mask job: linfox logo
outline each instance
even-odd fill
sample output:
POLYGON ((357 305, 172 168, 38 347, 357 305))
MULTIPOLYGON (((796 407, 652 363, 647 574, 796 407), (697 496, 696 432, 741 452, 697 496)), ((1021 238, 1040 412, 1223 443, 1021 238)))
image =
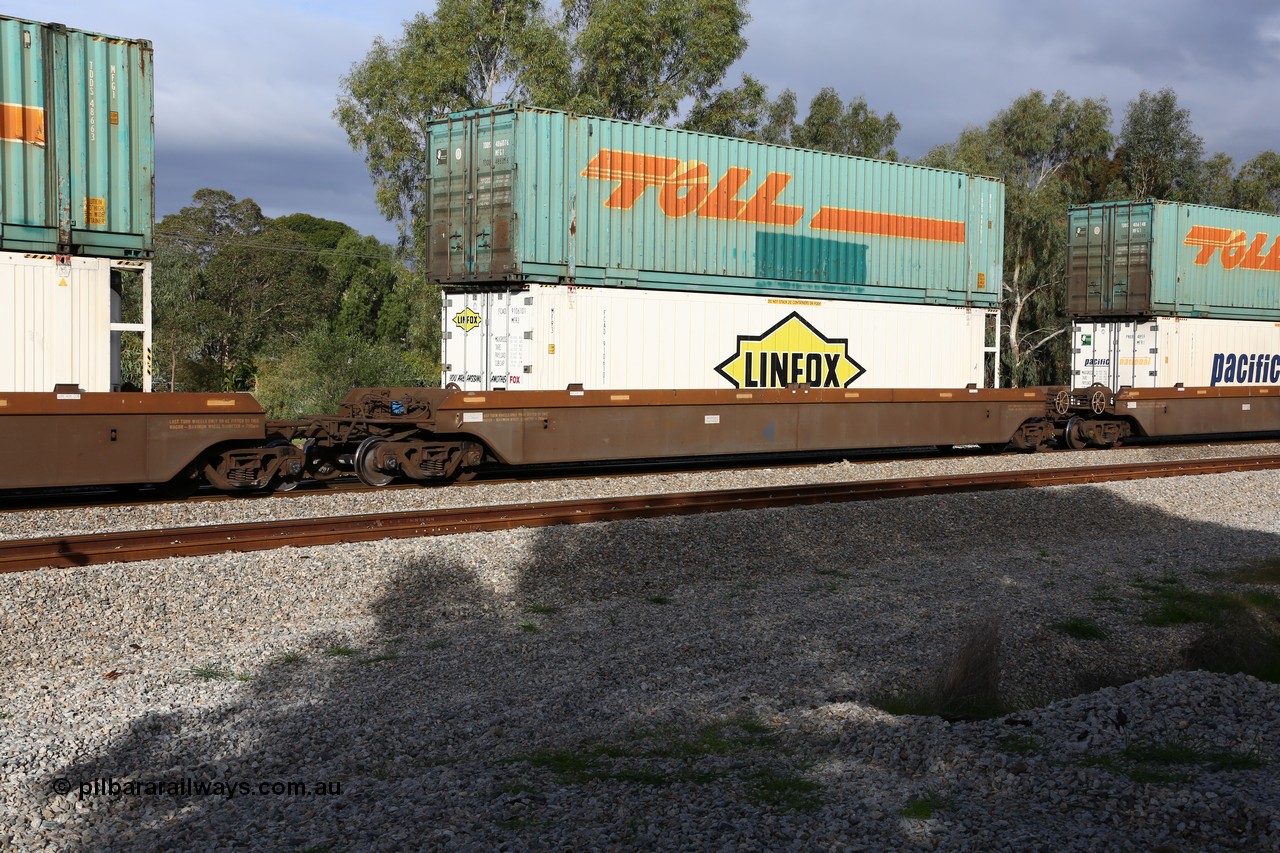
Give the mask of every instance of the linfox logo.
MULTIPOLYGON (((595 156, 581 173, 583 177, 618 184, 603 205, 610 209, 631 210, 650 188, 656 189, 658 208, 668 217, 677 219, 695 215, 700 218, 789 227, 796 227, 807 214, 803 207, 779 200, 794 176, 784 172, 769 172, 744 201, 739 195, 752 181, 752 169, 731 167, 713 183, 708 163, 618 150, 604 149, 595 156)), ((808 220, 808 228, 820 231, 865 234, 950 243, 965 243, 964 221, 935 219, 827 206, 823 206, 808 220)))
POLYGON ((1184 244, 1200 248, 1192 262, 1196 265, 1208 265, 1215 253, 1220 252, 1220 260, 1224 269, 1242 269, 1280 272, 1280 235, 1272 243, 1264 255, 1264 248, 1271 237, 1265 233, 1258 232, 1250 242, 1245 230, 1193 225, 1184 239, 1184 244))
POLYGON ((793 312, 759 336, 739 335, 737 341, 737 352, 716 367, 716 371, 737 388, 778 388, 793 384, 807 384, 812 387, 840 388, 848 386, 863 374, 866 370, 848 355, 848 339, 828 339, 797 312, 793 312))
POLYGON ((478 327, 482 321, 482 317, 470 308, 466 308, 453 317, 452 322, 464 331, 464 333, 478 327))

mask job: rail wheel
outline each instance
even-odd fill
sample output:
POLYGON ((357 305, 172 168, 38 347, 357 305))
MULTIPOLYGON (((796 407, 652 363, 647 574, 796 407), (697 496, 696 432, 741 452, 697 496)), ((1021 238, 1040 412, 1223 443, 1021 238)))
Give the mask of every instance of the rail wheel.
POLYGON ((1063 431, 1062 440, 1064 445, 1071 450, 1084 450, 1088 445, 1088 439, 1084 434, 1082 421, 1077 417, 1072 417, 1067 423, 1063 431))
POLYGON ((168 499, 180 500, 190 497, 195 494, 201 483, 199 465, 189 465, 170 480, 157 486, 158 491, 168 499))
POLYGON ((373 437, 368 437, 360 444, 354 456, 354 469, 358 478, 367 485, 375 487, 385 486, 393 481, 394 475, 386 473, 377 467, 377 452, 383 445, 389 443, 384 439, 373 437))
POLYGON ((1065 416, 1070 410, 1071 395, 1069 391, 1064 389, 1058 391, 1054 397, 1053 402, 1053 408, 1055 413, 1060 416, 1065 416))

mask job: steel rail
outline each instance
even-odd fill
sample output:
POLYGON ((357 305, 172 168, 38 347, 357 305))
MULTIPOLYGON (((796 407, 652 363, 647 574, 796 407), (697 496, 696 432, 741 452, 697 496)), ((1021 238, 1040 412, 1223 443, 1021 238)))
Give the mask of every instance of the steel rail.
POLYGON ((69 567, 293 547, 304 547, 398 538, 410 538, 545 526, 915 496, 1081 484, 1160 477, 1197 475, 1280 468, 1280 455, 1036 470, 991 472, 930 477, 753 488, 439 510, 419 510, 357 516, 292 519, 261 522, 0 541, 0 573, 50 567, 69 567))

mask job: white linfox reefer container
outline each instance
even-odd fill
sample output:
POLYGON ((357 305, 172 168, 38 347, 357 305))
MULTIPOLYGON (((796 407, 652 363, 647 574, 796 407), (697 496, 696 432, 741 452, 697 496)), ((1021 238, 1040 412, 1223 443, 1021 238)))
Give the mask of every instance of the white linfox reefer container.
MULTIPOLYGON (((118 383, 119 332, 142 332, 144 348, 150 348, 149 262, 107 258, 0 252, 0 392, 52 391, 57 384, 74 384, 87 391, 110 391, 118 383), (113 287, 113 271, 129 269, 143 274, 143 323, 119 323, 119 287, 113 287)), ((149 391, 150 373, 144 375, 144 389, 149 391)))
POLYGON ((793 383, 827 387, 907 388, 983 386, 995 383, 998 348, 998 313, 986 309, 651 290, 534 285, 525 288, 445 289, 443 309, 443 381, 468 390, 562 390, 577 383, 588 389, 659 389, 784 387, 793 383))
POLYGON ((1073 382, 1078 388, 1099 382, 1113 389, 1125 386, 1138 387, 1207 386, 1280 385, 1280 323, 1261 321, 1158 317, 1140 321, 1078 322, 1073 327, 1073 382))

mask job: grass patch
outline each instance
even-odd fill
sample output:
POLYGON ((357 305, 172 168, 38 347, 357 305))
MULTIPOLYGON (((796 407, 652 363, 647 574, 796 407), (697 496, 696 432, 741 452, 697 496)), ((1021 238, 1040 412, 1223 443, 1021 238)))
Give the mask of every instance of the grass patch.
POLYGON ((1013 710, 1001 700, 999 693, 1000 667, 999 653, 1000 631, 998 619, 989 619, 969 625, 950 660, 945 661, 930 683, 917 689, 873 698, 873 704, 894 715, 913 715, 938 716, 951 721, 986 719, 1001 716, 1013 710))
POLYGON ((537 603, 528 603, 523 606, 522 611, 528 613, 538 615, 551 615, 559 612, 560 608, 552 605, 537 603))
MULTIPOLYGON (((1200 624, 1205 626, 1204 632, 1184 651, 1184 663, 1190 668, 1230 674, 1245 673, 1269 682, 1280 682, 1280 608, 1280 598, 1271 592, 1252 590, 1237 591, 1229 590, 1197 591, 1181 586, 1163 586, 1149 591, 1145 598, 1153 605, 1142 621, 1154 627, 1200 624)), ((1274 570, 1270 563, 1241 570, 1235 577, 1267 578, 1274 570)))
POLYGON ((1001 750, 1006 753, 1025 756, 1039 754, 1043 749, 1043 745, 1036 737, 1028 735, 1009 735, 1000 739, 998 745, 1001 750))
POLYGON ((799 776, 779 773, 771 769, 765 769, 750 777, 747 792, 751 799, 791 811, 803 812, 814 811, 821 805, 821 797, 822 785, 799 776))
POLYGON ((370 664, 398 660, 400 656, 394 652, 387 652, 376 655, 359 658, 358 662, 362 664, 370 664))
POLYGON ((816 575, 833 577, 841 579, 851 579, 855 576, 851 572, 830 568, 821 568, 815 570, 816 575))
POLYGON ((1081 617, 1073 617, 1051 623, 1049 627, 1075 639, 1097 641, 1106 639, 1108 635, 1104 629, 1091 620, 1081 617))
POLYGON ((654 595, 646 597, 648 602, 657 605, 664 605, 668 604, 672 601, 669 597, 661 595, 654 595))
POLYGON ((541 633, 543 628, 533 623, 526 622, 519 625, 519 630, 529 633, 541 633))
POLYGON ((1231 579, 1240 583, 1263 585, 1280 585, 1280 558, 1272 558, 1237 571, 1231 574, 1231 579))
POLYGON ((231 671, 216 665, 203 665, 205 666, 195 667, 190 670, 190 674, 202 680, 230 680, 236 677, 231 671))
POLYGON ((660 787, 678 784, 708 785, 719 784, 742 793, 748 799, 790 811, 810 811, 820 806, 822 785, 797 775, 767 767, 748 760, 776 747, 776 734, 770 726, 748 717, 735 716, 701 726, 693 732, 678 732, 666 728, 636 733, 634 741, 626 745, 590 744, 571 749, 542 750, 509 760, 551 772, 560 783, 575 784, 605 781, 660 787))
POLYGON ((278 654, 269 659, 272 664, 282 666, 290 666, 295 665, 304 661, 306 657, 300 652, 295 651, 278 654))
POLYGON ((1128 778, 1135 782, 1154 784, 1170 784, 1186 782, 1192 779, 1196 770, 1216 771, 1234 771, 1258 769, 1266 764, 1258 752, 1242 752, 1212 748, 1184 741, 1175 740, 1166 742, 1143 741, 1128 745, 1117 754, 1087 758, 1076 763, 1082 766, 1096 767, 1128 778))
POLYGON ((935 816, 937 812, 954 807, 954 799, 943 797, 935 792, 930 791, 921 797, 916 798, 908 802, 899 812, 903 817, 911 819, 929 819, 935 816))

